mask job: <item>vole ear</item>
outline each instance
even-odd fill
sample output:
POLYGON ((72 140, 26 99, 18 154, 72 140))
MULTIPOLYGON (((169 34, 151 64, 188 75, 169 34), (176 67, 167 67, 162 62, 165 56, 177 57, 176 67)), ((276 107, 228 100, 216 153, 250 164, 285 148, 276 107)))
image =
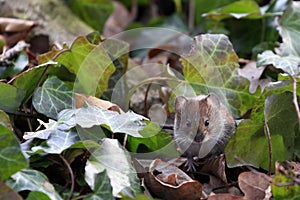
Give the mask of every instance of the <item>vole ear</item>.
POLYGON ((178 96, 177 98, 176 96, 175 103, 175 110, 177 113, 181 113, 181 110, 184 104, 187 100, 187 98, 183 96, 178 96))
POLYGON ((211 103, 217 106, 221 105, 220 104, 220 101, 218 96, 216 94, 212 93, 211 93, 209 94, 208 94, 206 98, 208 99, 206 100, 213 102, 211 103))

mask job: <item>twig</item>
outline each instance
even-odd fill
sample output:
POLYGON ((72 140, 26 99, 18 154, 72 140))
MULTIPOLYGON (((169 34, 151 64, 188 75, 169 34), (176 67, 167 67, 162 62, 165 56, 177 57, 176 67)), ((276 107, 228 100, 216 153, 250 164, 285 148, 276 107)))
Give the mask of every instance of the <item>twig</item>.
POLYGON ((194 3, 195 4, 194 0, 189 0, 189 14, 188 18, 189 16, 188 23, 188 27, 190 32, 192 32, 192 31, 194 28, 195 11, 195 7, 194 3))
POLYGON ((299 107, 297 99, 297 93, 296 91, 297 87, 297 83, 296 78, 295 76, 291 76, 293 84, 293 102, 296 112, 298 119, 299 131, 300 129, 300 114, 299 107))
POLYGON ((5 113, 17 116, 21 116, 31 118, 40 118, 41 116, 37 114, 26 113, 22 112, 15 111, 3 110, 5 113))
POLYGON ((300 179, 292 175, 296 173, 292 172, 291 174, 291 171, 287 169, 283 166, 280 164, 279 164, 277 168, 278 171, 287 177, 291 179, 294 184, 300 184, 300 179))
POLYGON ((78 200, 83 199, 87 197, 87 195, 81 195, 77 197, 72 199, 73 200, 78 200))
POLYGON ((152 85, 152 83, 149 83, 146 90, 144 100, 144 116, 148 117, 148 107, 147 109, 148 105, 147 104, 148 94, 152 85))
MULTIPOLYGON (((27 123, 29 127, 29 129, 32 133, 33 130, 31 122, 32 121, 28 118, 26 118, 27 123)), ((25 104, 22 105, 23 108, 25 113, 27 114, 25 104)), ((30 114, 31 114, 31 113, 30 112, 30 114)))
POLYGON ((268 142, 269 152, 269 168, 268 173, 269 177, 271 175, 272 167, 273 159, 272 152, 272 148, 271 137, 269 127, 267 123, 267 121, 265 118, 265 128, 268 142))
POLYGON ((123 142, 123 146, 125 149, 127 141, 128 137, 128 134, 125 134, 123 142))
POLYGON ((75 181, 73 172, 71 167, 67 160, 66 160, 60 153, 59 156, 67 167, 70 175, 71 182, 71 186, 69 194, 67 199, 70 200, 72 196, 74 191, 74 187, 75 181))

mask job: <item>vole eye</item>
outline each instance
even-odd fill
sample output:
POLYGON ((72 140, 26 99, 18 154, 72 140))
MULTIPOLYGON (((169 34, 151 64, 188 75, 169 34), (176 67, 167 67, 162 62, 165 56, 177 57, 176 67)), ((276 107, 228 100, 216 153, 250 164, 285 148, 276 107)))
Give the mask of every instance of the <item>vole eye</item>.
POLYGON ((189 120, 186 121, 186 126, 189 127, 191 126, 191 121, 189 120))
POLYGON ((209 120, 205 120, 205 126, 208 126, 209 124, 209 120))

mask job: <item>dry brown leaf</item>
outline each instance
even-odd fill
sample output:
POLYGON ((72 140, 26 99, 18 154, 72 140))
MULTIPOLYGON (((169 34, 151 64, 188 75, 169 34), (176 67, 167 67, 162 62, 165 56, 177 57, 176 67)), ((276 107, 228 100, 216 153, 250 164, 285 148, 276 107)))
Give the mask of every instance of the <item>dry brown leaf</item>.
POLYGON ((92 96, 90 96, 83 94, 75 93, 76 104, 76 108, 81 108, 85 102, 89 104, 102 109, 116 111, 121 114, 122 113, 124 113, 120 107, 119 106, 108 101, 103 100, 92 96))
POLYGON ((170 199, 174 200, 181 199, 200 199, 202 192, 202 186, 199 182, 192 179, 186 174, 175 166, 169 163, 161 161, 160 159, 156 159, 151 163, 150 168, 150 173, 148 173, 148 176, 145 176, 145 183, 148 189, 149 189, 158 197, 164 199, 170 199))
POLYGON ((27 36, 29 31, 35 26, 38 24, 33 21, 30 21, 26 20, 11 18, 1 18, 0 16, 0 35, 2 39, 3 40, 4 40, 7 47, 10 47, 16 44, 18 41, 26 39, 27 36))
POLYGON ((210 160, 204 163, 203 167, 201 168, 201 172, 204 173, 206 173, 214 175, 216 177, 217 177, 225 183, 227 183, 227 180, 225 170, 225 157, 223 153, 222 155, 221 155, 210 160))
POLYGON ((245 195, 244 199, 250 199, 248 200, 255 199, 269 199, 270 197, 270 179, 266 174, 258 172, 244 172, 239 175, 238 180, 239 186, 245 195))
POLYGON ((18 194, 19 193, 15 191, 7 185, 6 186, 5 182, 0 181, 0 199, 3 200, 20 200, 24 199, 18 194))
POLYGON ((243 200, 244 198, 240 196, 236 196, 229 194, 215 194, 217 195, 213 195, 208 198, 208 200, 243 200))
POLYGON ((110 16, 106 22, 104 26, 104 28, 103 33, 104 37, 109 37, 121 32, 124 31, 124 30, 129 23, 134 19, 135 13, 130 13, 123 4, 117 1, 113 1, 114 11, 110 16))
POLYGON ((34 21, 30 21, 26 20, 11 18, 4 18, 0 17, 0 31, 1 33, 8 32, 19 32, 28 31, 36 25, 37 25, 34 21))
POLYGON ((267 84, 267 83, 271 82, 270 80, 266 79, 260 79, 261 76, 265 68, 266 67, 261 67, 257 68, 256 63, 256 61, 249 61, 242 69, 238 69, 239 76, 240 75, 244 77, 250 81, 249 92, 251 93, 255 93, 259 85, 263 91, 264 89, 267 84))

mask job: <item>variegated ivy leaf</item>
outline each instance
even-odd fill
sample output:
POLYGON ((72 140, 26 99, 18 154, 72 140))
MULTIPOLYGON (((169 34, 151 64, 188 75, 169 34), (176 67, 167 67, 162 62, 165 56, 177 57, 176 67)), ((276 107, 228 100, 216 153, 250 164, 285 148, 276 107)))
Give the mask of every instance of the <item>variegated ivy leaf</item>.
POLYGON ((115 197, 119 197, 120 193, 127 196, 134 198, 134 194, 138 191, 135 190, 139 189, 139 185, 135 170, 131 164, 130 155, 120 146, 119 142, 115 139, 104 138, 98 146, 97 148, 93 147, 93 152, 86 164, 85 171, 85 179, 88 184, 93 190, 97 189, 97 182, 96 178, 98 174, 106 170, 108 176, 110 180, 111 185, 113 189, 113 194, 115 197))
POLYGON ((131 111, 126 112, 128 113, 120 114, 115 111, 106 110, 100 109, 96 107, 87 105, 89 106, 77 109, 75 118, 76 124, 80 125, 83 128, 90 128, 94 126, 104 125, 108 126, 113 133, 125 133, 132 136, 137 137, 142 137, 139 132, 147 125, 141 121, 144 120, 148 120, 148 119, 131 111))
POLYGON ((72 106, 72 91, 60 80, 57 77, 53 76, 46 80, 43 85, 36 90, 33 97, 33 105, 38 112, 43 114, 51 118, 56 119, 57 119, 57 115, 60 111, 64 109, 71 108, 72 106))
POLYGON ((6 183, 7 184, 16 191, 18 192, 27 190, 28 191, 38 191, 43 193, 47 195, 50 199, 55 200, 62 200, 62 199, 59 194, 55 191, 55 189, 51 183, 49 182, 47 177, 42 173, 36 170, 28 169, 22 169, 24 170, 18 172, 11 177, 6 183))
POLYGON ((265 51, 261 54, 258 55, 257 65, 260 66, 272 65, 277 68, 280 69, 281 69, 285 72, 290 75, 293 75, 297 73, 297 69, 299 64, 300 64, 300 58, 292 55, 286 56, 280 56, 276 54, 269 50, 268 50, 266 51, 265 51))
POLYGON ((194 92, 197 94, 212 92, 216 93, 224 103, 228 105, 235 117, 239 117, 246 113, 250 109, 251 109, 256 100, 256 94, 249 94, 249 81, 238 74, 239 65, 237 56, 228 37, 222 34, 204 34, 194 37, 194 46, 190 54, 182 57, 183 73, 185 78, 193 88, 194 92))
POLYGON ((258 55, 257 65, 259 66, 272 65, 276 68, 283 70, 286 73, 292 76, 299 76, 300 54, 300 45, 299 41, 300 33, 300 21, 299 17, 300 13, 300 2, 293 1, 287 8, 282 16, 279 21, 279 25, 278 29, 281 36, 283 42, 281 43, 279 48, 275 49, 276 54, 269 50, 262 53, 258 55))
POLYGON ((11 175, 24 168, 28 167, 28 162, 24 156, 21 150, 20 145, 18 141, 13 132, 9 129, 1 125, 0 126, 0 180, 4 180, 8 179, 11 175))

